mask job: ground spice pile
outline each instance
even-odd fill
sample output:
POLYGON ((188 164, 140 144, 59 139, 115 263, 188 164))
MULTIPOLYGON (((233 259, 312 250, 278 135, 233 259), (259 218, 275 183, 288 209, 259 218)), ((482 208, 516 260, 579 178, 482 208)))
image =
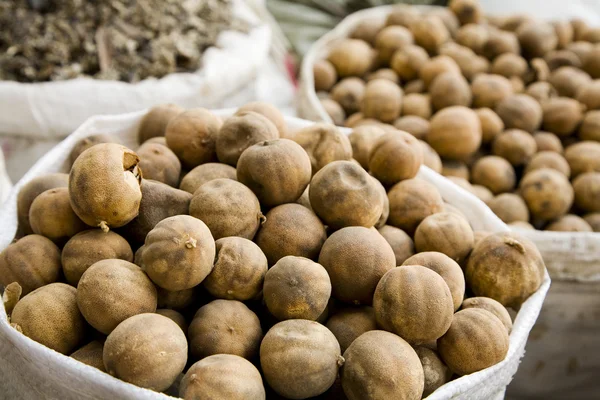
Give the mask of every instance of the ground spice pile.
POLYGON ((135 82, 150 77, 161 77, 170 73, 196 70, 200 67, 203 51, 214 44, 220 32, 227 29, 247 30, 247 25, 232 15, 232 0, 13 0, 0 2, 0 80, 9 80, 23 82, 38 82, 71 79, 83 75, 101 79, 135 82))

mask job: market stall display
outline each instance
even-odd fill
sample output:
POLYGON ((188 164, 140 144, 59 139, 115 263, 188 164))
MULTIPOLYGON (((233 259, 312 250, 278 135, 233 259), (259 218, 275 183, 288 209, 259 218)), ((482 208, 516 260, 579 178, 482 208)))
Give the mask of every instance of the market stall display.
POLYGON ((587 315, 600 271, 600 234, 593 233, 599 200, 595 180, 598 174, 593 155, 598 146, 592 121, 595 117, 593 52, 598 50, 594 37, 597 28, 581 20, 544 22, 525 15, 486 16, 474 1, 453 1, 449 9, 399 6, 374 8, 353 14, 315 44, 304 59, 299 107, 300 116, 317 121, 331 121, 353 127, 355 134, 354 148, 367 148, 392 125, 427 143, 428 165, 445 175, 464 190, 476 195, 513 229, 533 240, 541 251, 554 282, 548 298, 548 307, 541 312, 539 337, 532 341, 511 395, 538 396, 570 392, 575 385, 582 397, 594 392, 597 367, 584 361, 588 352, 600 346, 590 333, 598 327, 594 318, 587 315), (578 343, 574 348, 556 348, 556 341, 578 343), (580 320, 565 319, 574 309, 580 320), (390 59, 386 55, 390 45, 397 49, 390 59), (371 54, 374 63, 363 65, 366 55, 371 54), (580 293, 577 285, 569 281, 582 282, 580 293), (363 55, 354 57, 354 47, 363 55), (462 15, 470 15, 469 20, 461 21, 462 15), (349 64, 358 69, 349 72, 349 64))
POLYGON ((221 108, 238 106, 254 100, 265 100, 287 108, 292 104, 294 88, 282 57, 271 45, 278 41, 270 20, 265 15, 264 4, 258 1, 227 0, 165 1, 148 0, 141 2, 118 0, 97 4, 72 0, 64 2, 20 0, 16 2, 3 2, 1 15, 8 20, 3 26, 17 25, 17 29, 3 29, 0 48, 3 55, 0 64, 0 138, 11 178, 16 182, 33 163, 91 116, 132 112, 162 103, 173 103, 185 107, 221 108), (32 4, 45 3, 50 5, 46 11, 32 10, 32 4), (71 24, 66 21, 70 18, 79 22, 71 24), (24 35, 28 35, 28 40, 19 40, 24 35))
MULTIPOLYGON (((191 366, 173 393, 188 396, 213 390, 188 376, 192 373, 212 374, 216 371, 206 366, 211 361, 234 391, 252 390, 257 399, 276 392, 286 397, 303 398, 341 389, 350 396, 360 396, 361 388, 378 381, 381 374, 358 374, 373 351, 395 360, 410 360, 393 374, 412 377, 411 385, 380 386, 383 395, 402 394, 418 399, 426 389, 431 398, 500 398, 516 369, 550 282, 539 253, 528 240, 512 232, 473 195, 456 190, 454 185, 424 166, 412 177, 398 179, 387 197, 382 186, 345 152, 315 171, 310 160, 348 136, 351 130, 334 128, 329 134, 337 140, 318 140, 322 127, 306 121, 286 117, 286 135, 298 141, 282 138, 271 114, 230 110, 211 112, 203 110, 188 137, 199 144, 194 150, 213 156, 185 168, 199 168, 225 160, 238 169, 233 180, 225 167, 191 194, 145 178, 135 149, 146 112, 93 118, 42 159, 14 189, 2 216, 10 224, 1 232, 2 270, 13 271, 12 259, 20 257, 19 243, 33 239, 59 252, 60 239, 53 241, 36 233, 10 244, 17 230, 17 197, 40 175, 72 170, 67 189, 74 214, 93 229, 74 234, 65 246, 62 257, 82 257, 92 263, 83 272, 76 287, 60 282, 51 274, 14 275, 18 285, 6 281, 5 303, 13 326, 4 318, 0 323, 4 354, 11 354, 0 367, 11 382, 24 382, 12 390, 21 395, 43 391, 65 399, 85 395, 94 399, 108 396, 158 398, 163 395, 124 383, 108 374, 141 387, 164 391, 191 366), (466 246, 474 248, 466 270, 481 263, 497 265, 476 252, 489 246, 505 253, 509 260, 480 275, 467 275, 465 285, 480 296, 495 298, 496 307, 518 309, 510 334, 501 318, 482 306, 455 312, 465 291, 458 284, 463 273, 457 262, 465 262, 465 255, 453 255, 439 238, 443 218, 450 218, 473 236, 466 246), (443 259, 445 267, 425 259, 400 267, 395 243, 371 227, 388 225, 398 232, 406 204, 396 199, 425 187, 439 203, 429 212, 411 215, 418 236, 436 248, 429 250, 443 259), (343 325, 354 330, 353 320, 338 321, 336 330, 328 321, 344 309, 367 310, 372 303, 371 318, 388 331, 356 332, 342 355, 340 343, 346 334, 343 325), (131 251, 115 252, 112 259, 91 259, 84 248, 68 244, 88 232, 96 232, 94 240, 110 234, 117 250, 124 237, 131 251), (156 217, 157 193, 168 193, 191 205, 202 201, 222 218, 194 217, 176 209, 156 217), (100 345, 81 335, 78 327, 88 325, 108 336, 102 351, 102 364, 108 375, 76 361, 100 345), (364 204, 364 197, 373 198, 362 219, 355 212, 329 209, 327 191, 337 193, 349 203, 364 204), (84 151, 72 162, 69 156, 76 145, 99 130, 118 139, 122 144, 100 143, 84 151), (409 307, 425 307, 440 318, 424 313, 414 314, 409 326, 398 325, 388 301, 409 307), (445 384, 450 375, 431 386, 434 372, 420 365, 425 359, 448 365, 457 378, 445 384), (392 289, 416 281, 428 295, 416 302, 392 289), (250 173, 256 162, 274 170, 270 177, 283 183, 277 187, 261 184, 261 176, 250 173), (263 293, 279 298, 276 303, 249 300, 262 280, 254 277, 264 276, 263 293), (478 363, 465 362, 464 355, 485 348, 491 357, 478 363), (131 365, 169 365, 164 374, 144 373, 131 365), (284 230, 289 230, 278 239, 284 252, 270 244, 269 229, 284 230), (141 243, 129 219, 148 228, 141 243), (508 295, 504 285, 523 285, 520 296, 508 295), (73 334, 57 339, 53 332, 69 325, 73 334), (228 341, 208 341, 222 329, 228 332, 228 341), (112 303, 102 293, 128 297, 128 301, 112 303), (464 329, 476 322, 478 335, 464 337, 464 329), (231 251, 249 261, 240 265, 227 258, 231 251), (128 187, 116 192, 102 188, 123 181, 128 187), (252 219, 243 219, 253 201, 264 206, 253 210, 252 219), (245 148, 237 160, 230 159, 228 149, 245 148), (172 312, 153 313, 159 307, 179 310, 184 319, 172 312), (68 312, 69 318, 53 318, 41 327, 37 322, 68 312), (16 304, 22 284, 31 289, 16 304), (247 276, 248 285, 236 285, 238 275, 247 276), (352 272, 359 262, 368 276, 352 272), (238 124, 237 136, 228 131, 228 124, 238 124), (427 349, 437 338, 439 354, 427 349), (186 342, 180 327, 190 323, 186 342), (275 132, 274 139, 262 140, 262 134, 275 132), (100 157, 111 161, 93 168, 100 157), (101 196, 107 208, 95 207, 101 196), (409 344, 425 346, 416 353, 409 344), (257 361, 256 367, 244 362, 244 358, 257 361), (264 372, 262 387, 256 368, 264 372), (44 297, 44 311, 35 305, 44 297), (110 178, 119 167, 121 178, 110 178), (228 139, 219 147, 221 132, 228 139), (211 197, 232 202, 210 202, 211 197), (240 233, 231 233, 247 221, 240 233), (154 357, 165 352, 170 359, 154 357), (306 369, 308 358, 315 370, 306 369), (308 198, 301 199, 308 185, 308 198), (341 381, 334 385, 339 370, 341 381)), ((170 129, 182 129, 177 121, 196 109, 179 113, 166 125, 166 146, 171 149, 170 129)), ((48 271, 64 268, 66 261, 47 259, 48 271)), ((401 149, 392 145, 405 134, 390 132, 391 156, 401 149)), ((390 236, 412 241, 413 232, 390 236)))

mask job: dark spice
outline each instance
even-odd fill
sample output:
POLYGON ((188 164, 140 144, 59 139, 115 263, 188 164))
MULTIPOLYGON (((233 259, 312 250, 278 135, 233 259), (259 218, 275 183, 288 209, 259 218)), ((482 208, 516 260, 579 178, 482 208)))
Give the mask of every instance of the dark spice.
POLYGON ((232 15, 232 0, 13 0, 0 2, 0 79, 24 82, 38 82, 71 79, 82 75, 96 78, 134 82, 150 77, 159 77, 176 72, 192 71, 200 68, 203 51, 216 43, 217 37, 221 31, 231 29, 246 31, 249 26, 232 15))

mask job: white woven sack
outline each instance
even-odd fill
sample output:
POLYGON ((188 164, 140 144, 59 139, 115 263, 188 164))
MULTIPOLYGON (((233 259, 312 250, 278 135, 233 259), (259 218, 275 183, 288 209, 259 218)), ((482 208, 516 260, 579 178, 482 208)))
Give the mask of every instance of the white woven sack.
POLYGON ((7 173, 4 160, 3 152, 0 147, 0 206, 2 206, 3 202, 8 198, 10 190, 12 189, 12 183, 7 173))
MULTIPOLYGON (((572 233, 529 231, 521 232, 535 242, 542 253, 551 276, 559 279, 583 281, 600 281, 600 233, 572 233)), ((301 79, 298 97, 298 112, 300 117, 311 120, 333 122, 321 105, 314 89, 313 66, 316 61, 327 57, 331 48, 340 40, 347 37, 357 23, 365 19, 373 19, 384 20, 394 6, 384 6, 356 12, 345 19, 334 29, 318 40, 304 58, 301 69, 301 79)), ((433 6, 415 6, 424 10, 431 9, 433 6)))
POLYGON ((284 111, 292 106, 295 90, 285 63, 285 50, 281 44, 281 36, 266 9, 263 0, 233 0, 233 14, 249 22, 252 28, 248 34, 232 31, 220 33, 216 46, 205 51, 202 68, 194 73, 178 73, 169 75, 161 79, 147 79, 137 84, 81 78, 69 81, 32 84, 9 82, 0 82, 0 144, 4 149, 10 177, 16 182, 38 159, 79 126, 88 118, 95 115, 127 113, 147 108, 160 103, 175 103, 187 108, 202 107, 214 109, 240 106, 254 100, 266 101, 274 104, 284 111))
MULTIPOLYGON (((164 395, 133 386, 47 348, 22 335, 8 325, 4 307, 0 308, 0 391, 6 398, 17 399, 41 398, 66 400, 71 399, 166 399, 164 395)), ((508 354, 505 360, 495 366, 471 375, 460 378, 446 385, 429 396, 430 400, 451 399, 502 399, 507 385, 516 371, 530 331, 535 322, 550 284, 550 277, 546 274, 542 287, 524 303, 514 322, 508 354)), ((12 191, 6 205, 0 211, 0 219, 3 223, 0 233, 0 250, 11 244, 17 228, 16 200, 18 191, 33 178, 52 172, 67 171, 69 153, 77 141, 98 131, 106 132, 120 138, 125 145, 136 148, 137 130, 144 111, 118 116, 93 117, 36 163, 12 191)), ((504 231, 509 229, 478 199, 469 193, 457 191, 452 183, 424 166, 418 176, 437 186, 446 201, 458 208, 467 216, 475 230, 504 231)), ((294 130, 314 123, 294 118, 287 118, 288 128, 294 130)), ((233 114, 234 109, 215 111, 219 115, 225 116, 233 114)))
POLYGON ((500 1, 496 0, 478 0, 486 14, 491 15, 512 15, 517 14, 534 16, 539 19, 554 20, 562 20, 578 18, 586 21, 589 25, 596 26, 600 24, 600 2, 593 0, 569 0, 567 4, 564 0, 504 0, 500 1))
POLYGON ((251 29, 247 34, 233 31, 222 32, 219 36, 216 46, 207 49, 203 56, 201 69, 192 73, 174 73, 159 79, 146 79, 138 83, 132 84, 116 81, 104 81, 87 78, 79 78, 65 81, 41 83, 0 82, 0 135, 43 138, 64 138, 89 118, 96 115, 125 113, 147 108, 158 103, 175 103, 187 108, 193 107, 222 108, 222 103, 251 83, 267 60, 271 42, 271 29, 260 20, 244 0, 235 0, 232 6, 233 14, 251 23, 251 29))
MULTIPOLYGON (((573 233, 519 230, 519 232, 534 242, 542 254, 553 282, 546 304, 539 318, 535 340, 531 340, 520 372, 509 389, 510 397, 516 399, 544 399, 547 395, 557 399, 599 397, 600 389, 600 362, 591 360, 589 354, 597 354, 600 350, 600 319, 597 315, 600 311, 600 296, 589 297, 589 292, 600 293, 600 233, 573 233), (586 286, 573 285, 569 281, 586 282, 586 286), (564 316, 579 315, 577 319, 564 316)), ((326 58, 332 46, 350 33, 357 23, 366 18, 384 20, 394 6, 384 6, 361 11, 348 16, 339 25, 316 42, 303 60, 298 98, 298 112, 300 117, 316 121, 333 122, 322 106, 314 90, 313 67, 315 61, 326 58)), ((493 0, 482 0, 485 10, 506 14, 518 12, 558 19, 580 17, 595 26, 600 20, 600 7, 589 2, 575 1, 566 9, 563 0, 539 0, 526 2, 519 0, 500 2, 493 0)), ((424 10, 431 9, 431 6, 416 6, 424 10)), ((462 188, 455 186, 454 190, 464 192, 462 188)))
MULTIPOLYGON (((600 317, 600 295, 590 296, 590 292, 600 294, 600 233, 575 232, 571 233, 519 230, 519 232, 533 241, 541 252, 551 276, 554 281, 546 303, 541 313, 521 369, 508 391, 512 399, 543 399, 549 396, 559 399, 599 397, 600 383, 597 378, 600 373, 600 363, 589 355, 600 352, 600 317), (571 281, 585 283, 585 285, 573 285, 571 281)), ((313 67, 315 61, 326 58, 332 46, 341 39, 347 37, 357 23, 366 18, 384 20, 393 7, 387 6, 360 11, 347 17, 334 29, 316 42, 303 60, 298 98, 298 116, 315 121, 333 122, 321 105, 314 90, 313 67)), ((551 1, 524 2, 519 0, 501 3, 492 0, 483 2, 484 7, 507 14, 511 12, 511 7, 536 16, 541 6, 544 17, 569 18, 573 17, 582 18, 595 26, 600 19, 598 9, 585 11, 588 3, 578 2, 566 12, 561 0, 551 1)), ((454 190, 465 194, 465 190, 455 185, 454 190)), ((431 7, 418 6, 425 10, 431 7)))
MULTIPOLYGON (((543 251, 553 282, 537 322, 531 333, 527 349, 527 353, 513 382, 509 387, 507 394, 512 400, 529 399, 591 399, 600 397, 600 358, 593 356, 600 351, 600 258, 599 234, 532 232, 521 232, 531 238, 543 251)), ((600 26, 600 1, 573 0, 566 3, 562 0, 507 0, 500 2, 496 0, 480 0, 485 11, 494 15, 527 14, 546 19, 563 19, 580 18, 592 26, 600 26)))

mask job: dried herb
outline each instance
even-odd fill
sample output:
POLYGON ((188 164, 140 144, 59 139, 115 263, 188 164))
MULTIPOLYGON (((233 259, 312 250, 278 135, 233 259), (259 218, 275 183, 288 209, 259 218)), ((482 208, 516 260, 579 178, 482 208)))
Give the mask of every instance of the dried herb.
POLYGON ((96 78, 134 82, 150 77, 161 77, 170 73, 197 70, 201 65, 202 51, 216 43, 217 36, 221 31, 231 29, 246 31, 249 26, 232 15, 231 0, 11 0, 0 2, 0 79, 24 82, 38 82, 70 79, 84 75, 96 78))

